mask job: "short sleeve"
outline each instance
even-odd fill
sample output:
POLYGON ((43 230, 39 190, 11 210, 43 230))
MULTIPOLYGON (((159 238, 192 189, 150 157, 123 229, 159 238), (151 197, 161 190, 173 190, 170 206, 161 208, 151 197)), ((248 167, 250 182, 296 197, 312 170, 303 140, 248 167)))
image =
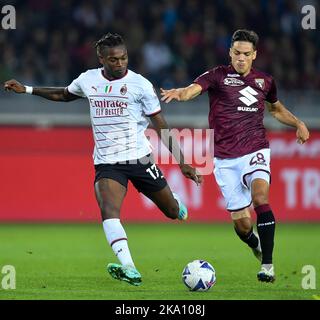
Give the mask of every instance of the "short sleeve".
POLYGON ((143 93, 142 99, 141 99, 143 111, 146 116, 151 116, 161 112, 161 108, 160 103, 155 90, 151 83, 150 82, 146 80, 144 84, 143 93))
POLYGON ((217 68, 216 68, 209 70, 197 77, 194 81, 194 83, 199 84, 202 88, 202 93, 207 91, 209 88, 213 88, 216 86, 217 80, 216 82, 217 76, 217 68))
POLYGON ((78 78, 74 79, 71 84, 67 87, 67 90, 71 93, 78 96, 83 97, 85 98, 86 96, 82 89, 81 85, 83 74, 81 74, 78 78))
POLYGON ((266 96, 266 101, 270 103, 274 103, 278 101, 277 94, 277 88, 274 80, 272 77, 270 88, 266 96))

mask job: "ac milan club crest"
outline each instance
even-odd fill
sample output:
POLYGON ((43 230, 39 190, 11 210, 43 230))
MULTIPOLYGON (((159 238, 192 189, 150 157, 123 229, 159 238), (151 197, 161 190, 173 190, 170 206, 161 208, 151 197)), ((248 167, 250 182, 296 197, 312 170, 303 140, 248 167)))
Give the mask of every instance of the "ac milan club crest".
POLYGON ((124 95, 127 93, 127 88, 125 83, 121 88, 120 91, 121 94, 124 95))
POLYGON ((264 90, 265 86, 265 82, 264 79, 255 79, 255 82, 258 87, 263 90, 264 90))

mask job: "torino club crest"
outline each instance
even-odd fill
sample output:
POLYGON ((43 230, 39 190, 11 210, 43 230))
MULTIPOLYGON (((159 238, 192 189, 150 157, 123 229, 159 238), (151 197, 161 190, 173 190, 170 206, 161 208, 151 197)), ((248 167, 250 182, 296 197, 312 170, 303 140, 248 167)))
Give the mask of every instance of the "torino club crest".
POLYGON ((263 90, 264 90, 265 86, 265 82, 264 79, 255 79, 255 82, 258 87, 263 90))

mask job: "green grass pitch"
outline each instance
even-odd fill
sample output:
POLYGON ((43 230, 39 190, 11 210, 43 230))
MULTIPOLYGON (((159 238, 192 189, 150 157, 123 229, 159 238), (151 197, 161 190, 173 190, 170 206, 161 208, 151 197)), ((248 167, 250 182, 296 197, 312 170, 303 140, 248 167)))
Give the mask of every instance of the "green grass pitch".
POLYGON ((274 257, 277 278, 274 284, 258 283, 256 276, 259 266, 250 249, 236 237, 231 224, 200 224, 188 223, 148 224, 125 224, 131 250, 136 265, 143 277, 143 285, 137 287, 112 279, 106 272, 106 263, 117 261, 106 241, 101 224, 1 224, 0 229, 0 271, 4 265, 13 265, 16 270, 16 289, 6 290, 1 287, 1 280, 5 275, 0 273, 0 299, 67 299, 144 300, 215 300, 238 299, 281 300, 320 299, 320 224, 277 224, 274 257), (195 259, 207 260, 216 268, 217 284, 207 292, 189 292, 181 280, 181 274, 185 265, 195 259), (313 265, 316 270, 316 289, 302 289, 302 278, 307 275, 301 272, 304 265, 313 265))

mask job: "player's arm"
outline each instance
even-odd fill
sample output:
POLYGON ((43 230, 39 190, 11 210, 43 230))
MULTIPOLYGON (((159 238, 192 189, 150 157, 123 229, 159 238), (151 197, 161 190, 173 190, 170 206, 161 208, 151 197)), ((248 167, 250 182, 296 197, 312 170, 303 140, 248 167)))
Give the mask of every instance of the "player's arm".
POLYGON ((305 143, 309 138, 309 132, 306 126, 303 121, 302 121, 295 116, 279 101, 278 101, 274 103, 268 103, 268 109, 272 116, 282 123, 296 128, 297 129, 296 134, 297 138, 297 142, 301 144, 305 143))
MULTIPOLYGON (((61 87, 33 87, 32 94, 35 95, 40 96, 49 100, 56 101, 62 101, 67 102, 75 100, 81 98, 81 97, 73 94, 68 91, 67 88, 61 87)), ((4 85, 5 90, 8 91, 13 91, 16 93, 26 93, 26 86, 23 85, 17 81, 13 79, 12 80, 6 81, 4 85)))
POLYGON ((176 139, 171 133, 169 128, 164 118, 160 112, 155 115, 149 117, 157 133, 161 140, 172 154, 175 158, 184 176, 195 181, 197 185, 201 184, 203 180, 203 177, 197 173, 196 169, 189 165, 185 163, 184 156, 176 139))
POLYGON ((161 97, 162 95, 161 101, 165 101, 163 102, 168 103, 172 100, 183 101, 187 101, 192 99, 196 97, 202 92, 202 88, 199 84, 193 83, 187 87, 174 89, 166 90, 165 90, 161 88, 161 97))

